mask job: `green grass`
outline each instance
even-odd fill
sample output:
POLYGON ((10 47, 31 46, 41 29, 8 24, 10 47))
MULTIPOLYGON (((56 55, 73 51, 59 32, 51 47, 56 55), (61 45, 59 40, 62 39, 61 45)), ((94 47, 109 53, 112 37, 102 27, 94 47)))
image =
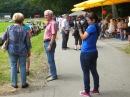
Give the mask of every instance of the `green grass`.
POLYGON ((122 50, 122 51, 128 54, 130 54, 130 44, 127 45, 120 49, 122 50))
POLYGON ((13 24, 13 23, 1 22, 0 23, 0 32, 4 32, 9 25, 13 24))
MULTIPOLYGON (((31 68, 30 66, 31 73, 29 77, 28 76, 28 80, 34 78, 37 72, 37 71, 42 67, 40 66, 44 64, 40 61, 43 61, 43 58, 39 58, 42 56, 42 57, 44 56, 43 41, 43 35, 44 31, 42 29, 41 33, 38 34, 38 35, 31 38, 32 47, 31 52, 31 60, 32 58, 31 63, 31 68), (42 60, 39 60, 40 59, 42 60)), ((5 52, 3 52, 0 48, 0 85, 11 83, 10 72, 10 64, 7 51, 5 52)), ((10 26, 10 23, 1 23, 0 21, 0 28, 6 29, 9 24, 10 26)), ((2 33, 1 31, 4 31, 2 30, 0 30, 0 32, 2 33)), ((44 19, 43 21, 45 21, 44 19)))

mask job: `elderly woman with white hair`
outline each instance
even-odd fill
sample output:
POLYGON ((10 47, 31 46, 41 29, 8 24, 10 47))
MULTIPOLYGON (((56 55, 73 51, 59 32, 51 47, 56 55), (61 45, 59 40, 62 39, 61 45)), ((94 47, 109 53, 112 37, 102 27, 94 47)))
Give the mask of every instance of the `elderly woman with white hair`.
POLYGON ((15 23, 12 25, 8 27, 3 36, 2 39, 5 40, 8 38, 9 39, 8 48, 8 53, 10 61, 11 73, 12 87, 17 88, 18 88, 17 83, 18 82, 17 79, 17 62, 19 59, 20 66, 20 70, 21 80, 22 88, 24 88, 28 87, 28 83, 26 83, 26 59, 27 55, 29 58, 31 54, 30 50, 31 48, 31 44, 29 36, 27 29, 23 26, 24 16, 22 13, 16 13, 13 15, 13 19, 15 23))

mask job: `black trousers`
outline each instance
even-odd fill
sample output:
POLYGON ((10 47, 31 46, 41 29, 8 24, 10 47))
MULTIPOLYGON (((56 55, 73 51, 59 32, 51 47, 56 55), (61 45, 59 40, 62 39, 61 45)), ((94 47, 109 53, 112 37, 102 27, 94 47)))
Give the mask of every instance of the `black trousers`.
POLYGON ((69 37, 69 30, 67 35, 62 29, 62 48, 67 48, 67 44, 69 37))
POLYGON ((82 43, 82 41, 80 36, 76 36, 74 37, 75 39, 75 45, 78 45, 78 41, 80 46, 82 43))

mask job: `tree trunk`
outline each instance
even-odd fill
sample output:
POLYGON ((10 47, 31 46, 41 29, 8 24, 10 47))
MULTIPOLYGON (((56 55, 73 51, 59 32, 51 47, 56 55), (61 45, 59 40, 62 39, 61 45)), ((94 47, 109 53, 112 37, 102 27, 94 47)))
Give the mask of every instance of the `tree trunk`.
POLYGON ((112 8, 113 18, 118 18, 118 15, 116 5, 114 5, 116 4, 112 5, 112 8))

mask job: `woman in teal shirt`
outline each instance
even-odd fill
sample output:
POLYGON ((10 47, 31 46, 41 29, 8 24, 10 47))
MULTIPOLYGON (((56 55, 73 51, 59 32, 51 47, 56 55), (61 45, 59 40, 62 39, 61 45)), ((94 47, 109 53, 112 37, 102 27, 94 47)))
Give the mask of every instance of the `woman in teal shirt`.
POLYGON ((82 68, 84 79, 84 91, 80 91, 80 95, 83 95, 87 97, 90 97, 90 93, 99 94, 99 89, 98 91, 99 85, 99 75, 98 75, 96 67, 97 65, 98 52, 96 46, 97 41, 100 30, 100 27, 98 25, 98 18, 96 14, 92 13, 89 13, 87 17, 87 21, 89 25, 85 32, 84 33, 83 35, 81 28, 80 29, 80 24, 78 28, 79 28, 79 33, 82 40, 82 47, 80 57, 81 68, 82 68), (89 72, 91 71, 94 81, 94 87, 91 91, 90 88, 90 79, 89 72))

